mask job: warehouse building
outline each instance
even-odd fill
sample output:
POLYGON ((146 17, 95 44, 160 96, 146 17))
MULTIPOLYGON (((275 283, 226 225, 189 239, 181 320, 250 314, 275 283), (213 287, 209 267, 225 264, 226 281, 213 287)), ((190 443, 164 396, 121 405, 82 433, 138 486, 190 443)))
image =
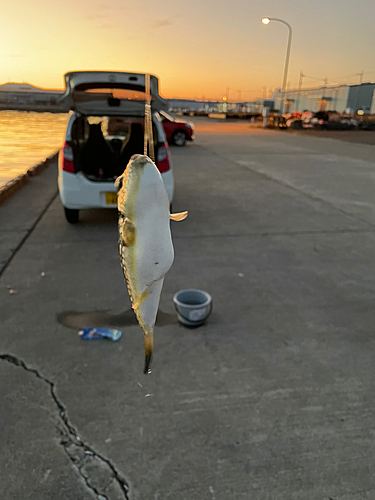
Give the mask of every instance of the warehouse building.
MULTIPOLYGON (((285 92, 283 110, 285 112, 292 112, 297 111, 302 112, 306 110, 314 112, 321 111, 334 111, 351 114, 359 112, 368 113, 375 113, 375 102, 374 97, 375 83, 368 82, 355 85, 342 85, 334 87, 322 86, 324 87, 289 90, 285 92)), ((274 93, 273 97, 276 110, 281 108, 282 92, 279 90, 274 93)))
POLYGON ((35 87, 29 84, 5 83, 7 84, 0 85, 0 110, 23 110, 27 111, 31 110, 40 111, 69 111, 63 107, 65 106, 58 104, 58 99, 63 95, 63 91, 55 90, 47 90, 35 87))

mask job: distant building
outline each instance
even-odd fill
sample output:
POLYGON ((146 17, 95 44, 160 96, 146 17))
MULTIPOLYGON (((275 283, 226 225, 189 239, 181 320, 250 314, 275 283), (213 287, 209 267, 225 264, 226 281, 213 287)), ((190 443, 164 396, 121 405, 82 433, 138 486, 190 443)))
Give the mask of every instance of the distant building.
MULTIPOLYGON (((332 87, 323 87, 295 89, 286 91, 284 95, 284 101, 283 110, 291 112, 297 111, 302 112, 306 110, 314 112, 321 111, 330 111, 345 112, 349 114, 356 113, 361 110, 365 113, 371 113, 375 112, 374 92, 375 88, 375 83, 368 82, 356 85, 343 85, 332 87)), ((274 93, 273 98, 275 102, 275 108, 279 110, 281 106, 282 92, 279 90, 274 93)))
POLYGON ((169 109, 177 110, 206 111, 213 108, 217 106, 218 102, 216 101, 200 101, 189 99, 168 99, 168 105, 169 109))
POLYGON ((56 104, 57 100, 62 95, 64 91, 44 90, 28 84, 7 83, 0 86, 0 109, 41 110, 55 110, 60 108, 56 104))
POLYGON ((254 114, 261 113, 263 105, 263 98, 256 101, 242 102, 205 101, 202 101, 178 99, 169 99, 168 101, 169 109, 177 111, 190 111, 199 112, 199 111, 208 113, 213 111, 223 113, 241 113, 254 114))

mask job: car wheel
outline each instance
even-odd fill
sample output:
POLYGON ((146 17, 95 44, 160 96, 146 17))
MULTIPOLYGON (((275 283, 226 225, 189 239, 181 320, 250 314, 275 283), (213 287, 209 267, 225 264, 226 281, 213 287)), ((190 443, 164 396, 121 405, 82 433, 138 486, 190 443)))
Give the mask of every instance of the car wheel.
POLYGON ((69 209, 65 207, 64 206, 65 215, 66 219, 69 223, 74 224, 78 223, 79 217, 79 210, 77 209, 69 209))
POLYGON ((182 131, 176 131, 173 135, 172 139, 174 144, 177 146, 181 147, 185 145, 186 139, 186 134, 182 131))

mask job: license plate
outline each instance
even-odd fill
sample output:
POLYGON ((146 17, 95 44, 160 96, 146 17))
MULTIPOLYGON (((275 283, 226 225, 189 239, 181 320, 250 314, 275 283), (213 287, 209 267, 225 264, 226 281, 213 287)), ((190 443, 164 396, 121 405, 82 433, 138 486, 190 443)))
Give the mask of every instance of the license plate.
POLYGON ((117 193, 115 192, 106 192, 105 195, 106 204, 109 205, 117 205, 117 193))

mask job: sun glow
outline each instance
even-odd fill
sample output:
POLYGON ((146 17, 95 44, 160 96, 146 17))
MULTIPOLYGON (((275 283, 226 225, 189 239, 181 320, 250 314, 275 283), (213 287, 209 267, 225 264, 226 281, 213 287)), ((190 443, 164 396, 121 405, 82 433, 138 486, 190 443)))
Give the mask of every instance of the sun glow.
POLYGON ((230 102, 241 96, 243 101, 263 97, 267 85, 267 96, 280 86, 285 50, 285 34, 280 25, 271 30, 263 30, 262 24, 267 25, 279 16, 296 28, 296 42, 291 53, 289 76, 291 85, 297 87, 300 70, 305 67, 308 74, 334 77, 358 72, 362 70, 371 72, 372 48, 368 41, 373 31, 372 20, 375 15, 375 3, 342 1, 348 7, 335 13, 335 17, 322 18, 318 3, 310 3, 308 9, 312 20, 319 19, 319 33, 325 34, 316 39, 317 21, 306 26, 307 12, 273 2, 272 18, 264 17, 264 2, 232 1, 230 17, 224 0, 208 0, 204 2, 192 2, 182 14, 173 0, 162 0, 158 3, 146 1, 141 5, 115 0, 94 3, 90 0, 66 0, 63 9, 59 0, 20 0, 16 2, 3 2, 0 23, 0 83, 13 82, 26 82, 38 87, 50 89, 64 89, 63 74, 69 71, 91 70, 145 72, 157 75, 160 79, 160 93, 164 97, 216 100, 220 102, 225 94, 230 102), (354 34, 341 27, 355 22, 362 27, 354 34))

